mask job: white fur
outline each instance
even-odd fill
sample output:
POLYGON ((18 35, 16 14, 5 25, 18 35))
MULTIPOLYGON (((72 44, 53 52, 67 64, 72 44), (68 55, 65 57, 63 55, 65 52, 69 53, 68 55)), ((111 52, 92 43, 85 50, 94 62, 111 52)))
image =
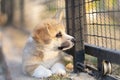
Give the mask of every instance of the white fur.
POLYGON ((49 77, 53 74, 64 75, 66 74, 65 66, 61 63, 57 63, 55 64, 54 64, 52 68, 51 69, 51 70, 48 69, 42 66, 41 65, 37 67, 34 71, 32 76, 38 78, 45 78, 49 77))
POLYGON ((58 51, 54 52, 56 51, 51 51, 48 50, 44 51, 44 58, 42 62, 41 61, 41 65, 42 65, 47 68, 51 68, 56 62, 60 60, 59 52, 58 51))
MULTIPOLYGON (((44 57, 42 62, 41 62, 39 67, 34 70, 33 76, 39 78, 48 77, 52 75, 52 74, 65 75, 66 73, 65 67, 64 64, 60 63, 60 60, 62 56, 61 57, 62 53, 61 54, 59 50, 56 50, 55 52, 53 45, 54 47, 55 42, 54 41, 52 42, 51 43, 48 47, 47 45, 46 48, 44 50, 44 57)), ((67 40, 69 40, 71 44, 71 46, 69 48, 73 46, 72 42, 70 40, 73 38, 73 37, 66 34, 63 36, 65 36, 67 40)), ((30 39, 29 37, 29 41, 32 41, 31 37, 30 39)))
MULTIPOLYGON (((30 46, 26 49, 24 49, 25 54, 26 53, 30 53, 29 52, 32 48, 32 46, 30 46)), ((32 37, 30 36, 27 41, 27 43, 32 42, 34 41, 32 37)))
POLYGON ((38 78, 44 78, 48 77, 52 75, 52 72, 48 69, 40 65, 40 66, 37 67, 34 71, 33 75, 31 76, 38 78))
POLYGON ((31 38, 30 36, 28 39, 28 42, 32 42, 33 40, 32 36, 31 38))
POLYGON ((65 66, 64 65, 60 63, 56 63, 56 65, 55 63, 51 69, 53 73, 53 74, 64 75, 66 74, 65 66))
POLYGON ((65 33, 64 36, 67 40, 69 40, 73 39, 73 37, 65 33))

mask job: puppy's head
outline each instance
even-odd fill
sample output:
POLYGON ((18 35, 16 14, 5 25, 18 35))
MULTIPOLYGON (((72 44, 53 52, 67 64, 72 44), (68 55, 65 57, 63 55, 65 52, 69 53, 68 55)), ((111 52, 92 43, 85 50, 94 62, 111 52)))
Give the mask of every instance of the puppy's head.
POLYGON ((73 37, 67 34, 66 35, 65 28, 65 27, 61 24, 55 20, 51 19, 47 20, 44 21, 35 28, 33 32, 33 36, 32 34, 34 40, 39 44, 48 46, 49 47, 52 49, 66 50, 74 46, 75 40, 73 37))

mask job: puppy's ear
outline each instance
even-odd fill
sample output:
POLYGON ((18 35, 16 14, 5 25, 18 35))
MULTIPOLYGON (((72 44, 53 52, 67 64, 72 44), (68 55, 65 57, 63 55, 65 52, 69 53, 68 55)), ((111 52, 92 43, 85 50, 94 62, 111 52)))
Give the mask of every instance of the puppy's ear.
POLYGON ((57 21, 62 22, 62 20, 64 16, 64 11, 65 10, 61 9, 59 10, 58 10, 53 18, 54 19, 59 20, 57 21))
POLYGON ((48 32, 47 27, 42 27, 34 29, 32 36, 35 41, 45 44, 49 44, 51 39, 50 40, 50 36, 48 32))

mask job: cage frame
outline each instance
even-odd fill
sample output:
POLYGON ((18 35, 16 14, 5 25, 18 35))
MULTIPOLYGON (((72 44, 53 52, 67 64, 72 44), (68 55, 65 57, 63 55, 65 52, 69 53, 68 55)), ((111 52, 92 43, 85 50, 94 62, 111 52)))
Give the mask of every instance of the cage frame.
MULTIPOLYGON (((65 0, 66 6, 66 19, 68 34, 71 34, 73 36, 75 36, 74 31, 75 33, 74 29, 75 28, 76 28, 75 23, 75 19, 74 21, 76 14, 75 16, 76 12, 76 6, 78 5, 75 5, 79 3, 79 7, 80 7, 78 11, 80 11, 81 12, 79 17, 80 19, 80 23, 79 27, 81 28, 81 33, 78 34, 81 34, 80 39, 81 42, 82 40, 81 44, 81 48, 80 46, 79 50, 76 50, 76 46, 71 50, 73 51, 69 51, 73 53, 73 55, 74 59, 73 57, 74 64, 73 62, 74 66, 74 72, 83 71, 82 69, 84 69, 85 65, 84 67, 85 54, 87 54, 93 56, 97 58, 97 65, 98 65, 97 67, 99 72, 102 73, 102 64, 103 60, 109 61, 110 63, 114 63, 120 65, 120 51, 113 50, 106 48, 101 47, 94 45, 86 43, 85 42, 87 41, 87 37, 83 35, 85 34, 83 33, 87 32, 87 29, 85 23, 86 25, 86 21, 85 6, 85 0, 65 0), (69 28, 70 26, 74 27, 73 29, 72 27, 73 31, 71 33, 69 32, 69 28), (76 64, 81 63, 81 66, 84 68, 78 68, 80 67, 76 64), (69 20, 70 18, 68 17, 72 17, 72 21, 70 23, 69 20)), ((95 0, 91 0, 93 1, 95 0)))

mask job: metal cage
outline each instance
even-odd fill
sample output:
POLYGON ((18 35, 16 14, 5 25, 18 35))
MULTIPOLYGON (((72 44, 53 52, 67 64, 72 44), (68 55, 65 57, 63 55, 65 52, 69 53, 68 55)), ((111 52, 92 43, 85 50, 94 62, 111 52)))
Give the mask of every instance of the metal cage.
MULTIPOLYGON (((104 73, 104 60, 107 64, 111 63, 113 64, 117 64, 117 65, 117 69, 119 69, 120 68, 119 63, 120 65, 120 28, 119 19, 120 7, 119 5, 120 1, 118 0, 66 0, 66 18, 68 33, 72 35, 76 38, 77 42, 75 47, 74 48, 73 53, 74 51, 74 69, 76 73, 79 66, 80 68, 80 69, 84 69, 84 65, 83 65, 85 57, 85 55, 84 53, 88 54, 97 58, 97 63, 98 71, 100 71, 103 75, 104 73), (79 64, 81 65, 78 66, 78 63, 79 64)), ((113 68, 116 68, 116 66, 114 65, 113 66, 113 68)), ((114 73, 115 69, 113 69, 113 71, 114 73)), ((111 71, 110 72, 111 74, 111 71)))

